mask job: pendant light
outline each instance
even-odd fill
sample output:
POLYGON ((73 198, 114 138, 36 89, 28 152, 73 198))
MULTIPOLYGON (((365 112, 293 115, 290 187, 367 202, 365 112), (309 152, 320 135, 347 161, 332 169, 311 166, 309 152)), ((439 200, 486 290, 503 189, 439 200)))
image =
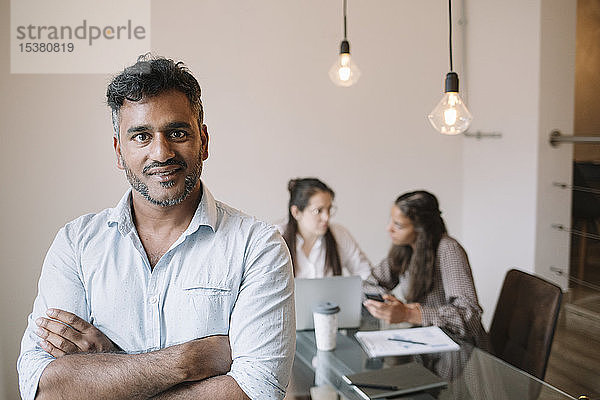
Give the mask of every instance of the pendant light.
POLYGON ((330 68, 329 73, 330 78, 335 85, 343 87, 347 87, 351 86, 357 82, 360 76, 360 71, 357 66, 353 62, 350 55, 350 45, 347 39, 347 20, 346 16, 347 12, 347 0, 343 0, 343 12, 344 34, 344 38, 341 43, 339 56, 335 64, 330 68))
POLYGON ((450 135, 454 135, 462 133, 467 130, 471 123, 473 118, 459 94, 459 85, 458 74, 453 71, 452 48, 452 9, 451 0, 449 0, 449 44, 450 72, 446 75, 445 86, 445 93, 441 100, 438 104, 428 116, 429 121, 436 130, 443 134, 450 135))

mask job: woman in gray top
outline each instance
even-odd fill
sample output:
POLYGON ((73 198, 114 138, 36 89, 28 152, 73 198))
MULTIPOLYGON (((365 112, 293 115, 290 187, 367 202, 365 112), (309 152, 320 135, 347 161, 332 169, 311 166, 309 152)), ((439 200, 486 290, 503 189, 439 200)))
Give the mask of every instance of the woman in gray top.
POLYGON ((364 305, 372 315, 389 323, 407 322, 424 326, 436 325, 461 338, 478 345, 485 345, 486 334, 481 322, 482 309, 479 304, 467 256, 461 245, 447 234, 436 197, 430 193, 423 190, 402 194, 391 208, 391 218, 387 228, 392 241, 392 246, 386 258, 374 268, 372 273, 378 285, 389 292, 398 285, 403 298, 403 302, 390 294, 383 295, 384 303, 366 299, 364 305))

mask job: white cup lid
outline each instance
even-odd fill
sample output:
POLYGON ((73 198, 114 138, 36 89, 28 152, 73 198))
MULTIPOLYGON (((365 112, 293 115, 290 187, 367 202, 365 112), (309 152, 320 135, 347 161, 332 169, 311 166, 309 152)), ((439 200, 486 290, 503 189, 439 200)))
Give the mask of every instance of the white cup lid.
POLYGON ((340 311, 340 310, 339 306, 335 303, 329 302, 321 302, 323 303, 318 303, 314 308, 314 312, 321 314, 334 314, 340 311))

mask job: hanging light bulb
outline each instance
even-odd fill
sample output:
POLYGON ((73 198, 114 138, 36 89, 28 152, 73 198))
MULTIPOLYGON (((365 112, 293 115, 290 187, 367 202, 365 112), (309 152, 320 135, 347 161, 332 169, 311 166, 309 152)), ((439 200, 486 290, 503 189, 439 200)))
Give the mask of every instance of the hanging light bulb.
POLYGON ((428 116, 428 120, 434 128, 442 134, 453 135, 461 134, 467 130, 471 123, 473 118, 459 94, 459 81, 457 73, 453 72, 452 47, 452 27, 451 0, 449 0, 449 46, 450 72, 446 75, 445 86, 445 93, 441 100, 428 116))
POLYGON ((343 0, 344 35, 344 39, 341 43, 339 56, 334 65, 330 68, 329 73, 330 78, 335 85, 344 87, 348 87, 357 82, 361 74, 359 69, 353 61, 352 61, 350 53, 350 45, 347 39, 347 25, 346 16, 347 4, 346 0, 343 0))
POLYGON ((329 75, 332 82, 338 86, 348 87, 357 82, 360 76, 360 70, 352 60, 349 49, 349 42, 346 40, 342 40, 341 45, 340 54, 335 64, 330 68, 329 75))
POLYGON ((445 93, 441 100, 438 104, 428 116, 431 125, 442 134, 453 135, 460 134, 467 130, 473 118, 460 96, 458 90, 458 75, 454 72, 449 72, 446 76, 445 89, 445 93))

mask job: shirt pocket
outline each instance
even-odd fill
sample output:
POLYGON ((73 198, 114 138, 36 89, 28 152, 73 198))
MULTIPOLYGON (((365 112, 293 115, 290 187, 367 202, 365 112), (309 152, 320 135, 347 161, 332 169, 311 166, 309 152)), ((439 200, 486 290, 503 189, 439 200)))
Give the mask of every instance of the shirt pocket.
POLYGON ((216 283, 203 281, 187 281, 181 285, 183 296, 192 306, 194 312, 192 318, 196 319, 195 323, 199 332, 199 337, 222 334, 226 335, 229 331, 230 316, 235 298, 233 289, 231 283, 223 282, 216 283))

